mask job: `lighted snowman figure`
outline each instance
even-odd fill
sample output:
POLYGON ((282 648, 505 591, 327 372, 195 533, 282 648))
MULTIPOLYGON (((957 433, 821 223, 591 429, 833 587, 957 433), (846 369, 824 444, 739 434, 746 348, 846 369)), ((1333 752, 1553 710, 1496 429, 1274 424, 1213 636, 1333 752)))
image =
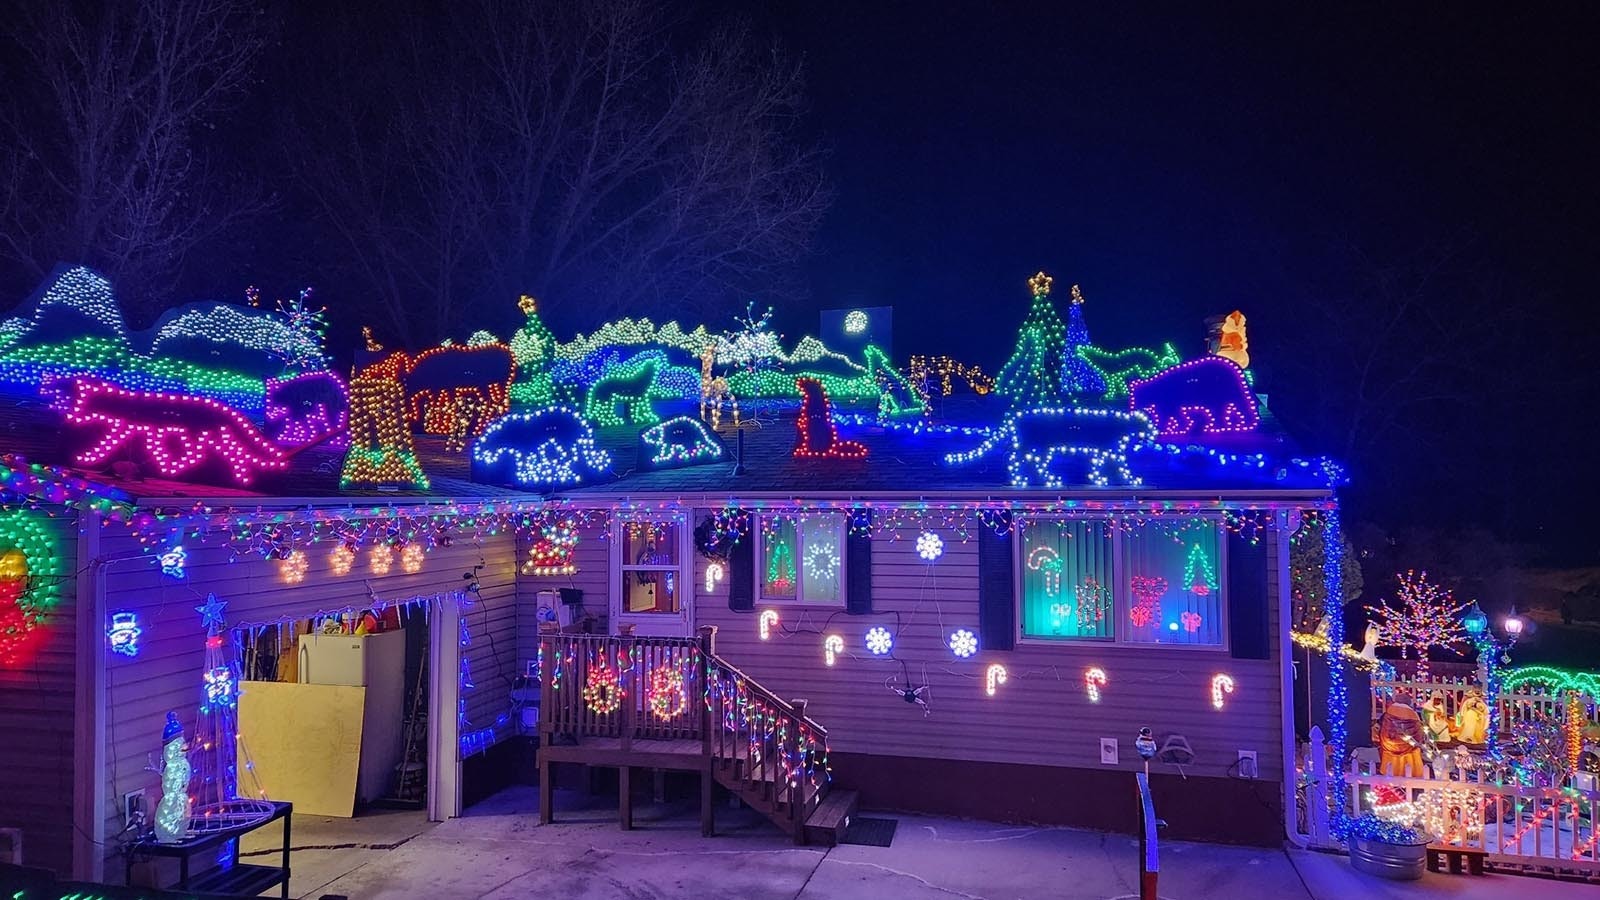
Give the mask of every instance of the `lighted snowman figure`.
POLYGON ((162 796, 156 811, 154 828, 157 840, 163 843, 174 843, 185 839, 190 815, 188 790, 192 767, 187 758, 182 728, 174 712, 169 712, 163 733, 162 796))

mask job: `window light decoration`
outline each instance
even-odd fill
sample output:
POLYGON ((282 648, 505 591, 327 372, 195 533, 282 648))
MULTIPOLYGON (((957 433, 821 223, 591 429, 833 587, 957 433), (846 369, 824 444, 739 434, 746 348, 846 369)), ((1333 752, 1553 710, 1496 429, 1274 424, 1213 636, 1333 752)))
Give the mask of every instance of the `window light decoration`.
POLYGON ((844 329, 847 334, 857 335, 866 331, 868 324, 868 315, 861 310, 851 310, 844 318, 844 329))
POLYGON ((652 400, 664 398, 666 393, 658 384, 658 375, 667 364, 666 356, 658 351, 643 351, 625 361, 605 365, 600 376, 590 387, 585 400, 584 417, 603 427, 627 424, 650 425, 661 421, 652 404, 652 400))
POLYGON ((1099 703, 1101 696, 1101 689, 1107 685, 1107 674, 1101 667, 1090 667, 1084 670, 1084 679, 1087 696, 1091 703, 1099 703))
POLYGON ((1134 575, 1130 579, 1130 591, 1134 598, 1134 603, 1129 610, 1129 619, 1135 627, 1142 627, 1159 625, 1161 618, 1161 599, 1169 589, 1169 582, 1164 578, 1157 576, 1134 575))
POLYGON ((111 614, 111 623, 107 630, 107 636, 110 649, 112 653, 131 658, 136 657, 140 649, 140 639, 142 632, 139 626, 136 612, 122 611, 111 614))
POLYGON ((355 550, 348 543, 340 542, 329 555, 330 569, 335 576, 347 576, 352 568, 356 558, 355 550))
POLYGON ((1201 615, 1191 611, 1186 611, 1179 613, 1179 621, 1186 632, 1193 633, 1198 632, 1203 620, 1201 615))
POLYGON ((758 622, 759 637, 763 641, 769 640, 773 629, 779 624, 779 615, 775 610, 767 609, 759 613, 758 622))
POLYGON ((1200 597, 1208 597, 1218 586, 1217 577, 1206 552, 1199 544, 1193 544, 1186 559, 1183 583, 1184 589, 1200 597))
POLYGON ((349 385, 350 406, 349 417, 350 445, 346 453, 340 480, 341 489, 353 487, 391 487, 426 490, 430 484, 417 459, 415 445, 406 419, 403 387, 395 378, 364 375, 352 379, 349 385))
POLYGON ((305 579, 309 566, 309 561, 304 551, 296 549, 289 552, 282 560, 279 567, 281 580, 287 584, 299 584, 305 579))
POLYGON ((986 671, 986 694, 991 697, 995 696, 999 686, 1005 684, 1007 680, 1007 671, 1004 665, 996 663, 990 665, 986 671))
POLYGON ((889 631, 881 626, 874 626, 865 634, 865 643, 868 650, 874 655, 880 656, 888 654, 893 646, 893 638, 889 631))
POLYGON ((947 645, 956 657, 964 659, 971 657, 978 651, 978 641, 976 635, 968 629, 959 629, 951 633, 947 645))
POLYGON ((958 465, 976 462, 1002 446, 1006 446, 1010 482, 1015 486, 1065 487, 1069 482, 1056 471, 1059 462, 1075 461, 1083 475, 1085 483, 1103 487, 1113 484, 1135 486, 1143 483, 1129 468, 1128 453, 1135 444, 1155 439, 1155 431, 1143 413, 1090 408, 1053 407, 1016 410, 1008 414, 980 445, 972 450, 945 455, 947 464, 958 465))
POLYGON ((229 474, 232 484, 249 485, 260 472, 287 469, 287 456, 237 411, 208 398, 158 392, 129 390, 95 379, 71 378, 52 383, 65 404, 64 417, 70 435, 84 442, 86 447, 73 457, 78 465, 99 466, 128 455, 151 464, 158 476, 171 478, 194 474, 213 463, 229 474))
POLYGON ((409 543, 401 550, 400 559, 402 571, 407 574, 415 574, 423 568, 425 552, 421 544, 415 543, 409 543))
POLYGON ((836 634, 830 634, 825 637, 823 641, 825 665, 830 667, 834 666, 837 658, 844 653, 845 646, 843 638, 836 634))
POLYGON ((723 563, 716 561, 711 561, 706 564, 704 572, 704 592, 710 594, 715 592, 717 584, 725 578, 725 567, 723 563))
POLYGON ((181 545, 176 545, 158 556, 159 566, 163 574, 174 579, 184 579, 186 570, 187 554, 185 548, 181 545))
POLYGON ((925 531, 919 535, 916 544, 916 548, 919 556, 930 563, 936 561, 943 555, 944 544, 941 538, 936 534, 930 531, 925 531))
POLYGON ((670 663, 663 663, 651 671, 647 688, 648 704, 651 713, 659 720, 670 721, 681 715, 688 707, 688 693, 686 689, 684 676, 677 666, 670 663))
POLYGON ((389 573, 393 564, 393 548, 386 544, 377 544, 368 549, 368 565, 370 573, 375 576, 383 576, 389 573))
POLYGON ((600 715, 608 715, 617 711, 626 695, 619 681, 619 670, 601 660, 589 667, 581 696, 590 711, 600 715))
POLYGON ((653 468, 670 468, 718 461, 724 458, 725 452, 721 442, 711 430, 699 420, 686 416, 679 416, 661 422, 640 432, 641 452, 639 459, 653 468))
POLYGON ((1224 707, 1224 695, 1233 693, 1235 689, 1234 679, 1229 675, 1220 673, 1213 676, 1211 683, 1211 701, 1214 708, 1221 711, 1224 707))
POLYGON ((819 584, 827 584, 833 582, 839 571, 841 561, 836 543, 823 540, 807 540, 804 556, 806 579, 819 584))
POLYGON ((802 397, 800 411, 796 423, 798 438, 792 455, 798 458, 858 459, 867 457, 867 449, 859 443, 839 440, 832 418, 831 403, 821 382, 814 378, 802 377, 794 381, 802 397))
POLYGON ((1090 625, 1096 625, 1104 620, 1112 606, 1112 595, 1110 589, 1103 586, 1100 581, 1092 576, 1086 576, 1074 590, 1078 602, 1077 617, 1080 628, 1090 625))
POLYGON ((1060 593, 1061 573, 1063 566, 1059 553, 1053 548, 1041 545, 1032 549, 1027 556, 1026 565, 1032 571, 1042 572, 1047 594, 1054 596, 1060 593))
POLYGON ((534 539, 528 551, 528 558, 522 566, 522 573, 541 577, 574 575, 579 571, 574 557, 579 541, 577 523, 569 518, 550 518, 540 524, 538 534, 534 539))
POLYGON ((611 454, 596 447, 593 429, 573 410, 563 407, 552 407, 538 412, 506 415, 491 425, 473 446, 474 477, 493 482, 543 488, 576 485, 604 474, 611 464, 611 454))
POLYGON ((1252 431, 1259 426, 1259 414, 1255 397, 1238 365, 1221 357, 1209 356, 1175 366, 1147 379, 1135 379, 1129 383, 1130 408, 1145 413, 1163 436, 1252 431))

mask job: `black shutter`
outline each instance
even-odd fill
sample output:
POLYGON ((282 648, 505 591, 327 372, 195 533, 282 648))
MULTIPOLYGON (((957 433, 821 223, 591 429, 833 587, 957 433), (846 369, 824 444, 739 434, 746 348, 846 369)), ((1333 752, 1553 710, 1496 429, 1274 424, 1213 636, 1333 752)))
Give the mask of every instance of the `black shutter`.
POLYGON ((1016 610, 1010 513, 996 514, 993 528, 988 524, 980 523, 978 553, 980 647, 985 650, 1009 650, 1014 647, 1016 630, 1016 610))
POLYGON ((1252 659, 1270 659, 1271 639, 1269 620, 1268 562, 1265 543, 1254 543, 1229 531, 1227 539, 1227 596, 1231 655, 1235 658, 1252 659))
POLYGON ((753 555, 755 518, 752 513, 748 517, 745 532, 728 552, 728 604, 731 611, 751 611, 754 607, 754 566, 753 555))
POLYGON ((873 612, 871 580, 872 546, 872 515, 870 511, 859 511, 848 522, 846 544, 846 612, 851 615, 865 615, 873 612))

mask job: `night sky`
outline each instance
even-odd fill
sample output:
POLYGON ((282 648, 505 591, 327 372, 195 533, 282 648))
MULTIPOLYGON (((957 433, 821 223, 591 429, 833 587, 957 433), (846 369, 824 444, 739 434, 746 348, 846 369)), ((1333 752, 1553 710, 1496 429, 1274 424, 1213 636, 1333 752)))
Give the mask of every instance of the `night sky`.
MULTIPOLYGON (((1444 452, 1457 456, 1449 484, 1426 476, 1432 464, 1397 446, 1391 461, 1416 474, 1414 495, 1373 500, 1356 514, 1445 527, 1482 524, 1539 547, 1535 556, 1600 563, 1600 549, 1578 508, 1600 499, 1587 459, 1596 431, 1590 414, 1565 414, 1600 402, 1588 357, 1598 330, 1589 268, 1600 239, 1600 183, 1594 175, 1596 58, 1588 46, 1594 24, 1570 17, 1495 16, 1441 9, 1296 12, 1267 4, 1225 19, 1167 7, 1138 13, 1089 7, 1043 13, 957 3, 789 3, 770 6, 759 22, 807 63, 812 129, 832 150, 828 168, 838 194, 806 271, 816 306, 894 304, 896 354, 943 351, 992 369, 1005 359, 1027 303, 1025 278, 1039 267, 1083 286, 1092 336, 1111 347, 1171 340, 1187 354, 1196 352, 1204 316, 1242 307, 1250 318, 1251 345, 1270 394, 1275 357, 1295 352, 1280 337, 1310 283, 1344 262, 1330 250, 1351 243, 1379 256, 1442 241, 1464 246, 1464 262, 1502 293, 1506 322, 1482 321, 1481 328, 1518 334, 1498 356, 1471 363, 1491 382, 1499 368, 1536 365, 1539 378, 1481 422, 1456 422, 1444 452)), ((809 330, 815 320, 790 309, 780 320, 791 330, 809 330)), ((1295 409, 1277 410, 1293 428, 1295 409)))

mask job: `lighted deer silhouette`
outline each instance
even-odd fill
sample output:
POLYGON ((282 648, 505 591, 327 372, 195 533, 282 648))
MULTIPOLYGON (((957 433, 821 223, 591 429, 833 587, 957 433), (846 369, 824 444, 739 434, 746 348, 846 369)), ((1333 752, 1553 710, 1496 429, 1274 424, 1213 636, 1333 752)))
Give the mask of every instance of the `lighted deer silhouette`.
POLYGON ((715 359, 715 342, 707 342, 700 357, 702 362, 700 416, 702 420, 706 419, 708 405, 710 409, 710 423, 713 430, 719 428, 723 401, 730 405, 735 428, 739 425, 739 413, 736 396, 731 392, 726 377, 713 377, 712 372, 715 359))

